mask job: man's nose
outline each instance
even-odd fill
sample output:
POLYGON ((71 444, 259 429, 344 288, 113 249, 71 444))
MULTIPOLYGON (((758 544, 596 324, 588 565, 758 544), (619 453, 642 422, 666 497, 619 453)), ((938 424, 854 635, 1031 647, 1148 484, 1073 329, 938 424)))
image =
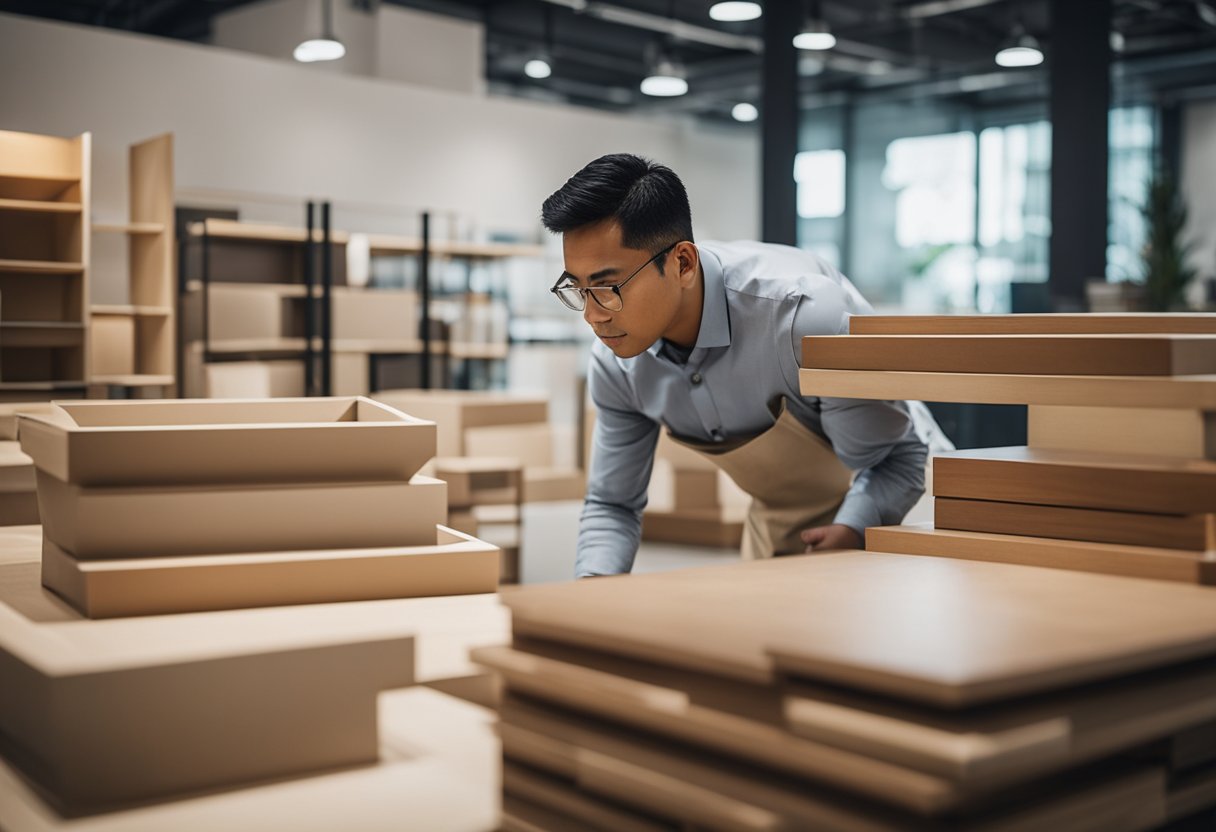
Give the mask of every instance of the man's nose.
POLYGON ((589 295, 586 299, 583 314, 585 321, 590 325, 601 324, 611 320, 612 314, 598 303, 592 298, 589 295))

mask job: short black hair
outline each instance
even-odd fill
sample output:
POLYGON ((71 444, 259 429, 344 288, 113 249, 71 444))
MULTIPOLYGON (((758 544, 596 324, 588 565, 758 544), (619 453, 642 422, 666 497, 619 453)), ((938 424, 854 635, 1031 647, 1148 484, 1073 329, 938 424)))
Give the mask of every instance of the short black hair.
POLYGON ((677 175, 669 168, 633 154, 609 154, 592 161, 574 175, 558 190, 545 200, 542 207, 542 223, 552 233, 564 233, 586 225, 611 218, 616 220, 621 228, 623 244, 629 248, 658 252, 665 246, 682 240, 693 241, 691 212, 685 187, 677 175))

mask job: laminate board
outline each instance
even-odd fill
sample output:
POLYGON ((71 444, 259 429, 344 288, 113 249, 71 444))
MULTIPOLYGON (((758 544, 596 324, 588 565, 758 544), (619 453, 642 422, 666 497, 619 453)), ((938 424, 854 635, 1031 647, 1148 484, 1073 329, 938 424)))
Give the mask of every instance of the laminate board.
POLYGON ((1132 454, 1108 454, 1017 446, 956 451, 934 456, 933 496, 1094 509, 1176 514, 1199 514, 1216 512, 1216 461, 1132 454))
POLYGON ((1177 549, 1195 552, 1216 551, 1216 513, 1180 515, 1070 508, 1054 506, 951 498, 936 498, 934 508, 934 526, 939 529, 1120 544, 1130 546, 1177 549))
POLYGON ((1196 584, 1216 585, 1216 559, 1206 552, 1078 541, 1007 534, 996 534, 933 528, 933 524, 914 524, 894 527, 872 527, 866 530, 866 545, 868 551, 992 562, 1196 584))
POLYGON ((981 315, 854 315, 849 320, 849 333, 856 335, 917 335, 1026 334, 1058 335, 1069 334, 1119 334, 1152 333, 1174 334, 1191 333, 1207 334, 1216 333, 1216 313, 1096 313, 1078 314, 1050 313, 1046 314, 981 315))
POLYGON ((1088 335, 1054 336, 1024 335, 907 336, 881 335, 810 336, 803 338, 802 367, 813 369, 1032 374, 1165 376, 1216 373, 1216 335, 1088 335))

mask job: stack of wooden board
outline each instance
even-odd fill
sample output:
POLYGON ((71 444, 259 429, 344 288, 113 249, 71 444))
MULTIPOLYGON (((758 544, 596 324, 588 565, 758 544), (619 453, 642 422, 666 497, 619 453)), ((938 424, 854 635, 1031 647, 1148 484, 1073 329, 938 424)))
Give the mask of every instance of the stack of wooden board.
POLYGON ((523 515, 524 471, 518 459, 513 457, 478 457, 439 457, 432 462, 432 470, 436 477, 447 484, 450 510, 449 526, 471 535, 480 534, 484 511, 491 507, 505 509, 507 514, 493 519, 496 525, 509 527, 510 539, 496 539, 502 554, 500 583, 517 583, 520 579, 521 548, 523 515))
POLYGON ((395 828, 402 805, 427 829, 489 828, 497 802, 493 799, 497 750, 477 709, 427 690, 391 690, 407 685, 425 685, 460 696, 484 695, 491 679, 466 660, 469 647, 503 643, 508 637, 507 615, 494 594, 300 606, 88 621, 39 585, 40 528, 33 526, 0 529, 0 753, 0 826, 6 830, 95 829, 317 829, 352 824, 360 828, 395 828), (83 821, 70 816, 104 810, 108 814, 83 821), (480 748, 472 761, 466 752, 471 741, 480 748), (155 806, 125 807, 148 800, 155 806))
POLYGON ((445 527, 447 484, 415 473, 435 454, 435 426, 362 398, 227 402, 214 400, 62 403, 51 416, 21 416, 21 445, 34 461, 44 534, 43 582, 91 618, 288 604, 489 592, 497 586, 499 549, 445 527))
POLYGON ((853 317, 849 335, 804 339, 803 393, 820 396, 874 398, 918 398, 933 401, 1029 404, 1028 447, 960 451, 934 458, 935 521, 932 527, 910 526, 867 530, 867 549, 913 554, 980 559, 1200 583, 1216 583, 1216 315, 1022 315, 958 317, 853 317))
POLYGON ((499 715, 504 757, 505 829, 666 829, 686 824, 705 829, 926 830, 1140 830, 1158 827, 1216 804, 1216 772, 1209 766, 1175 780, 1163 753, 1145 756, 1152 743, 1168 742, 1172 753, 1206 759, 1216 707, 1216 595, 1204 587, 1002 564, 868 552, 844 552, 516 589, 502 593, 513 618, 513 646, 477 649, 473 658, 501 672, 506 685, 499 715))
POLYGON ((737 548, 741 545, 744 523, 750 499, 727 475, 711 462, 663 434, 659 440, 648 494, 649 502, 643 515, 642 538, 647 541, 730 548, 737 548))

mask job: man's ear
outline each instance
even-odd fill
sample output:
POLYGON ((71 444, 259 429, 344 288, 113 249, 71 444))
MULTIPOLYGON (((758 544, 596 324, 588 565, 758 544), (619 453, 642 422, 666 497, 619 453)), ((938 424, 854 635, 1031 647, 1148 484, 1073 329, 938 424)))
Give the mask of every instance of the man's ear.
POLYGON ((680 242, 673 251, 678 269, 678 279, 682 288, 690 288, 694 286, 699 272, 699 252, 695 245, 689 242, 680 242))

